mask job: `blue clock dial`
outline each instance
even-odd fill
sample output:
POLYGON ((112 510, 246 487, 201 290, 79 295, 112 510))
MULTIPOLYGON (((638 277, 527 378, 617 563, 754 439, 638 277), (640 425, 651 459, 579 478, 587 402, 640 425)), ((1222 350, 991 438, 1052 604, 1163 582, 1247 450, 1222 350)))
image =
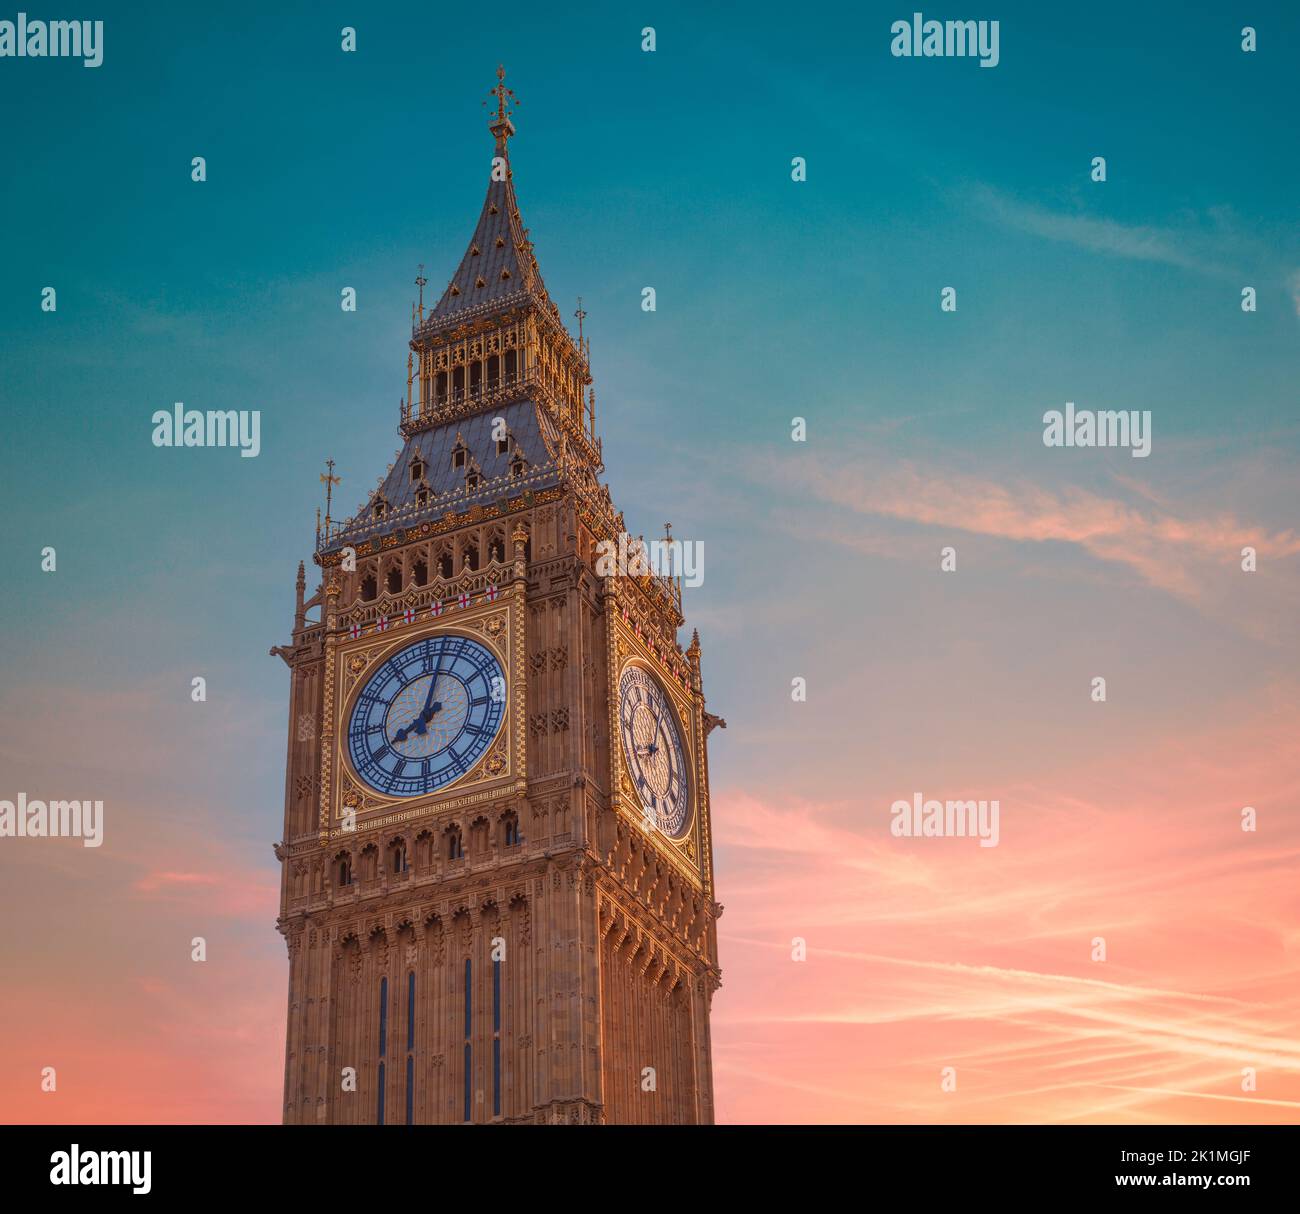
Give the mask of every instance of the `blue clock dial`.
POLYGON ((690 793, 687 763, 671 700, 648 672, 633 664, 623 671, 619 684, 619 723, 627 771, 640 799, 647 820, 670 837, 679 838, 686 834, 690 825, 690 793))
POLYGON ((465 775, 492 744, 504 720, 506 705, 506 678, 499 661, 484 645, 469 637, 445 634, 424 638, 390 655, 368 679, 353 704, 348 726, 348 754, 357 776, 373 790, 392 797, 411 797, 432 793, 465 775))

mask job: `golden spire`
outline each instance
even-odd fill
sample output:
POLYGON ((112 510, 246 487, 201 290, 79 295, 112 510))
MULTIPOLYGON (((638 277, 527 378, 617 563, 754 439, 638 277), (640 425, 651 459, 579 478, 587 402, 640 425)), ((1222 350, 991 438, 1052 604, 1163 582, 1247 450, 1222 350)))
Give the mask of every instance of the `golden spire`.
POLYGON ((498 85, 488 92, 497 99, 497 112, 493 121, 489 123, 489 128, 497 140, 498 153, 506 154, 506 141, 516 132, 511 119, 512 110, 507 106, 515 106, 519 104, 514 92, 504 84, 505 72, 503 65, 499 65, 497 71, 498 85))
POLYGON ((339 484, 342 479, 334 474, 335 461, 329 458, 326 462, 328 471, 320 476, 320 481, 326 485, 325 535, 328 540, 332 520, 331 516, 332 494, 333 486, 339 484))

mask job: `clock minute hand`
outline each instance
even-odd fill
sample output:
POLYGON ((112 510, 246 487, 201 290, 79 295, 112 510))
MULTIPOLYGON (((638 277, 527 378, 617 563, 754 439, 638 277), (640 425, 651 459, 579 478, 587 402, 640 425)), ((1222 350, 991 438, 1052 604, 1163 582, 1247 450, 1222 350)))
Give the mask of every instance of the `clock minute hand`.
POLYGON ((425 734, 427 723, 435 713, 441 709, 441 703, 434 700, 437 681, 440 674, 442 658, 440 654, 430 681, 429 687, 424 705, 419 713, 404 727, 394 735, 394 740, 398 742, 404 741, 407 736, 412 732, 419 734, 425 734))

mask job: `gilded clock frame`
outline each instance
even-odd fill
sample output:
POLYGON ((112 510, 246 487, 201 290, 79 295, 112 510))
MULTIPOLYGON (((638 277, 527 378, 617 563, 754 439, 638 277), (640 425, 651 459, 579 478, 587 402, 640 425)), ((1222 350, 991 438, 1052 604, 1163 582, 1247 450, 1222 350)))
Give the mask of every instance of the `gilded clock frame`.
POLYGON ((707 879, 708 851, 706 831, 708 812, 702 719, 694 693, 685 689, 668 668, 618 615, 611 612, 613 657, 609 693, 613 806, 637 824, 693 883, 703 887, 707 879), (677 726, 685 757, 690 800, 690 828, 678 839, 657 828, 647 828, 645 810, 628 773, 619 719, 621 678, 628 666, 637 666, 652 676, 677 716, 677 726))
MULTIPOLYGON (((414 624, 395 623, 382 633, 372 627, 368 634, 353 640, 343 622, 328 635, 325 666, 325 718, 328 735, 322 739, 319 829, 323 839, 356 833, 342 829, 346 810, 355 811, 355 831, 394 825, 446 811, 464 810, 521 794, 526 787, 525 715, 526 699, 523 598, 516 585, 511 587, 495 603, 480 603, 464 608, 449 606, 444 615, 431 619, 425 606, 414 624), (499 662, 507 680, 507 709, 494 740, 470 770, 455 781, 435 791, 411 797, 392 797, 368 787, 354 771, 346 750, 347 723, 357 697, 371 674, 393 654, 427 637, 461 634, 485 646, 499 662)), ((401 604, 397 604, 397 620, 401 620, 401 604)))

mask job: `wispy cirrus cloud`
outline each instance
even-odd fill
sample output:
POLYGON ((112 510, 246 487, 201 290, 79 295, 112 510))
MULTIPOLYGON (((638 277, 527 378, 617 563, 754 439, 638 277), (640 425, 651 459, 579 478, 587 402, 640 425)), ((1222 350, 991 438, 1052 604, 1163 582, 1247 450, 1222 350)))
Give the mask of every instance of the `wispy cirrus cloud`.
POLYGON ((1051 240, 1069 244, 1091 251, 1137 260, 1163 263, 1198 272, 1224 273, 1224 267, 1195 256, 1172 230, 1151 225, 1127 225, 1111 219, 1051 210, 1015 199, 988 186, 982 186, 973 191, 972 197, 989 216, 1006 226, 1051 240))
POLYGON ((729 905, 719 929, 726 984, 715 1002, 714 1037, 724 1120, 761 1121, 777 1106, 785 1120, 1016 1122, 1200 1122, 1210 1101, 1226 1121, 1285 1121, 1300 1101, 1300 1018, 1291 890, 1300 843, 1297 823, 1282 810, 1296 796, 1300 701, 1281 687, 1258 705, 1237 704, 1222 723, 1187 737, 1176 731, 1097 764, 1074 755, 1050 775, 1004 793, 1002 845, 982 853, 951 840, 894 840, 888 835, 886 805, 797 804, 786 810, 751 794, 721 794, 714 808, 729 905), (1241 831, 1238 808, 1247 787, 1266 816, 1259 832, 1241 831), (940 1070, 956 1067, 957 1091, 941 1091, 940 1070), (790 955, 795 937, 807 942, 805 962, 790 955), (1242 1089, 1245 1067, 1257 1073, 1257 1089, 1242 1089), (1098 937, 1106 942, 1105 960, 1094 958, 1098 937))
MULTIPOLYGON (((999 477, 974 475, 953 468, 844 450, 840 456, 809 462, 758 456, 752 463, 755 479, 862 515, 1023 543, 1071 544, 1099 561, 1129 569, 1149 585, 1205 610, 1214 612, 1225 572, 1240 568, 1242 547, 1254 547, 1261 558, 1275 563, 1300 555, 1300 533, 1242 519, 1228 509, 1215 510, 1172 499, 1126 477, 1114 477, 1112 494, 1077 486, 1046 487, 1023 475, 999 477)), ((830 529, 823 533, 855 547, 864 544, 873 556, 904 550, 896 538, 830 529)), ((1274 631, 1275 619, 1251 615, 1239 601, 1231 600, 1233 623, 1262 635, 1274 631)), ((1283 569, 1289 585, 1296 582, 1296 573, 1283 569)))
POLYGON ((1197 274, 1237 283, 1245 269, 1269 282, 1281 282, 1277 250, 1266 246, 1256 234, 1256 225, 1246 225, 1227 208, 1217 208, 1174 224, 1130 223, 1078 209, 1056 209, 1021 199, 983 183, 968 187, 963 194, 986 219, 1005 227, 1090 252, 1134 261, 1165 264, 1197 274))

